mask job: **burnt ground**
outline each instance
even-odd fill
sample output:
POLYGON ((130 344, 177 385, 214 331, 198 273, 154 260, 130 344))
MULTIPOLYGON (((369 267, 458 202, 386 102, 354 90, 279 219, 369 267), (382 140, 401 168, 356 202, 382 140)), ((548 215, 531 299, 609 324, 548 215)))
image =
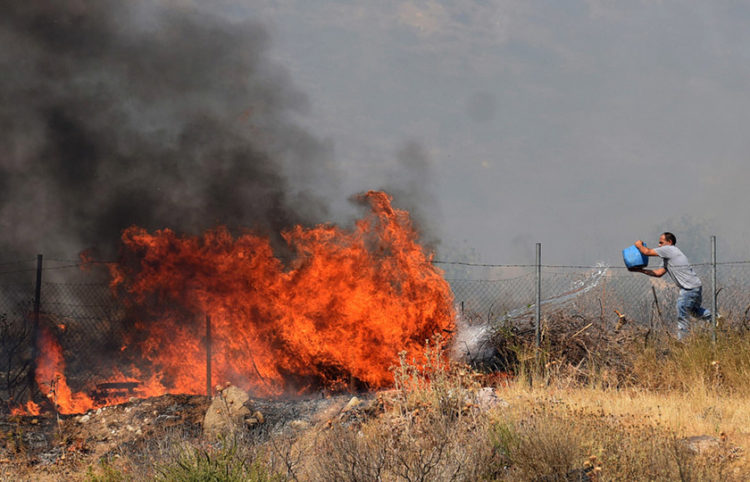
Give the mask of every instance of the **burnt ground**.
MULTIPOLYGON (((132 399, 126 403, 102 408, 78 415, 58 415, 51 413, 35 416, 0 416, 0 480, 17 479, 19 472, 28 474, 28 480, 61 480, 85 472, 85 466, 94 465, 103 458, 149 451, 141 449, 153 446, 168 437, 177 435, 188 440, 201 438, 203 419, 212 400, 207 396, 189 395, 165 395, 146 399, 132 399)), ((251 399, 246 405, 262 414, 262 422, 247 428, 250 435, 261 440, 288 430, 300 430, 339 417, 353 394, 343 394, 293 400, 251 399)), ((360 399, 373 399, 375 395, 357 394, 360 399)))

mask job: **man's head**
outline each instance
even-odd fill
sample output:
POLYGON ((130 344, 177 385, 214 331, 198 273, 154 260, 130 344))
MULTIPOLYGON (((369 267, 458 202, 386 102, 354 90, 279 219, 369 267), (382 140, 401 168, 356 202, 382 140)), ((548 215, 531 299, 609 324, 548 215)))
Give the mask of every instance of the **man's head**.
POLYGON ((670 232, 665 232, 660 236, 659 241, 659 246, 670 245, 676 245, 676 239, 675 235, 670 232))

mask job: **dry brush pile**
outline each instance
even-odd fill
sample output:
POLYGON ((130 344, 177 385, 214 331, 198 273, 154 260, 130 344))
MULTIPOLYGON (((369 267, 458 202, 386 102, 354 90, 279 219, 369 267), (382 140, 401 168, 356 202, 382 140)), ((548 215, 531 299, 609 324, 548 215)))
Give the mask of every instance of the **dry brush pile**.
POLYGON ((648 326, 620 316, 615 321, 556 313, 542 320, 540 349, 536 350, 533 328, 508 324, 499 326, 493 331, 491 342, 501 369, 507 369, 520 377, 533 378, 538 382, 560 386, 663 391, 677 390, 687 392, 697 389, 711 390, 717 393, 750 394, 750 331, 741 319, 723 319, 715 333, 708 324, 697 325, 689 339, 678 341, 665 326, 648 326))

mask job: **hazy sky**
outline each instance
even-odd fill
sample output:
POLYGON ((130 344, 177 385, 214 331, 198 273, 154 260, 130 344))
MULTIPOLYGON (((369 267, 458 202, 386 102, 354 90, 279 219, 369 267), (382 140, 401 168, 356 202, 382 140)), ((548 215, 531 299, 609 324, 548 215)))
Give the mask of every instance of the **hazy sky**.
POLYGON ((3 2, 5 15, 0 18, 0 62, 7 75, 0 82, 0 126, 0 245, 10 252, 84 249, 96 241, 115 245, 117 231, 130 224, 191 230, 217 223, 236 225, 262 220, 269 230, 290 222, 348 221, 357 212, 347 200, 356 192, 383 188, 395 195, 395 204, 410 210, 441 260, 502 264, 531 263, 536 242, 541 242, 546 264, 621 264, 621 250, 640 238, 653 245, 663 229, 673 231, 693 262, 707 261, 710 234, 718 236, 719 260, 750 260, 750 214, 747 199, 750 110, 750 3, 692 0, 675 1, 351 0, 186 0, 3 2))
POLYGON ((621 263, 620 250, 639 238, 655 244, 660 230, 672 230, 682 240, 705 244, 705 250, 691 255, 697 261, 708 256, 708 235, 717 234, 720 259, 749 258, 750 215, 747 199, 750 110, 750 5, 745 2, 663 1, 471 1, 457 0, 391 1, 278 0, 216 3, 214 9, 234 18, 252 17, 264 25, 271 37, 270 58, 288 70, 293 83, 308 96, 309 108, 300 120, 311 132, 330 142, 342 174, 341 193, 393 185, 415 194, 428 231, 440 239, 440 257, 494 263, 533 261, 534 243, 542 242, 544 260, 553 263, 621 263), (409 144, 424 155, 419 169, 404 169, 398 155, 409 144))

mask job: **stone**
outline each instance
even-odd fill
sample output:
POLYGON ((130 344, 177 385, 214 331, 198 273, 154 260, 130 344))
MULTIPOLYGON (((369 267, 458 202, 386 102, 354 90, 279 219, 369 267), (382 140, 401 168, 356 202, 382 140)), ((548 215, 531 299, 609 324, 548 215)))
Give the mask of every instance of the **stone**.
POLYGON ((475 404, 482 410, 488 410, 499 406, 502 407, 508 407, 510 403, 498 397, 495 391, 492 387, 484 387, 476 393, 475 400, 475 404))
POLYGON ((289 427, 290 427, 295 430, 301 431, 310 428, 310 423, 304 420, 294 420, 289 423, 289 427))
POLYGON ((255 411, 253 414, 253 418, 257 419, 258 421, 258 423, 263 423, 265 420, 263 414, 259 411, 255 411))
POLYGON ((240 429, 245 423, 245 419, 249 417, 251 412, 247 405, 250 398, 247 393, 235 386, 228 386, 213 397, 212 402, 205 414, 203 424, 203 434, 209 437, 214 437, 222 434, 233 433, 240 429))
POLYGON ((252 428, 261 423, 262 423, 258 418, 254 417, 247 417, 249 418, 245 418, 244 422, 245 424, 248 428, 252 428))
POLYGON ((680 440, 688 450, 696 454, 701 454, 719 447, 720 441, 718 438, 706 435, 687 437, 680 440))
POLYGON ((360 399, 355 396, 350 399, 350 400, 344 407, 341 412, 347 412, 358 407, 362 403, 360 399))
POLYGON ((250 397, 246 392, 239 388, 235 386, 230 386, 225 389, 221 391, 219 395, 226 401, 226 403, 230 408, 230 410, 237 409, 242 406, 249 401, 250 397))

